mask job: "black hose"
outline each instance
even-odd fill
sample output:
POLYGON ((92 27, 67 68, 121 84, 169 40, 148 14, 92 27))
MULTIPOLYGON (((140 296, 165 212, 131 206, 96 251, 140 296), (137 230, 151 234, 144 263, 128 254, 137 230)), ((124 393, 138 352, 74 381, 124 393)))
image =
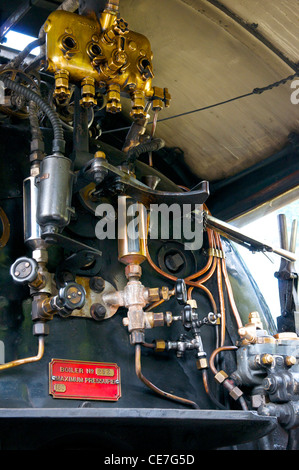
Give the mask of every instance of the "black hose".
POLYGON ((133 164, 140 155, 144 153, 149 152, 157 151, 164 147, 165 143, 163 139, 161 139, 157 138, 141 144, 137 146, 132 148, 128 151, 127 158, 127 163, 129 164, 133 164))
POLYGON ((46 114, 50 121, 52 125, 54 134, 54 138, 52 144, 52 152, 56 154, 56 152, 64 154, 65 150, 65 143, 63 129, 61 124, 59 118, 54 110, 46 103, 43 100, 38 94, 31 90, 5 77, 1 79, 6 87, 22 95, 27 99, 35 102, 40 109, 46 114))
POLYGON ((11 68, 18 68, 25 59, 30 53, 35 48, 40 46, 45 42, 45 38, 41 37, 33 41, 26 46, 23 51, 22 51, 12 60, 7 64, 4 67, 4 69, 11 68))

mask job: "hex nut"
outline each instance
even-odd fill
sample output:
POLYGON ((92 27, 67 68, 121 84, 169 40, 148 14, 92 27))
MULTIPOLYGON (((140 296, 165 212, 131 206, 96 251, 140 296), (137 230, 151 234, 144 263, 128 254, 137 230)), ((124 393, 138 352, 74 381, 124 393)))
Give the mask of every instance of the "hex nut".
POLYGON ((125 270, 125 274, 128 279, 132 277, 138 277, 140 278, 142 273, 142 269, 140 265, 134 264, 130 264, 126 266, 125 270))
POLYGON ((49 333, 49 327, 48 323, 42 322, 37 322, 33 324, 33 335, 39 336, 42 335, 48 335, 49 333))
POLYGON ((163 352, 165 350, 166 346, 166 344, 164 340, 156 340, 155 343, 155 351, 158 352, 163 352))
POLYGON ((229 393, 229 394, 234 400, 238 400, 243 394, 243 393, 236 385, 229 393))
POLYGON ((224 382, 228 377, 228 375, 222 370, 218 372, 215 376, 216 377, 214 377, 216 381, 220 384, 224 382))
POLYGON ((206 357, 201 357, 196 360, 197 369, 200 370, 208 368, 208 362, 206 357))

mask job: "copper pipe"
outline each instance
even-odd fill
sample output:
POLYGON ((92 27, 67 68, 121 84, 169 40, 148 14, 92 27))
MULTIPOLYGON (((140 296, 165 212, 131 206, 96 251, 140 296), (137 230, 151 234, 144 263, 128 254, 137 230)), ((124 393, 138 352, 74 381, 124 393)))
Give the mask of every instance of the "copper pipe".
MULTIPOLYGON (((196 273, 186 278, 185 281, 193 280, 195 278, 199 277, 207 272, 207 271, 211 266, 213 262, 213 256, 209 256, 208 262, 204 268, 196 273)), ((212 248, 214 243, 214 235, 212 230, 211 229, 207 229, 209 244, 210 248, 212 248)), ((201 281, 204 282, 206 281, 201 281)))
POLYGON ((223 346, 225 341, 225 330, 226 326, 225 309, 225 304, 223 291, 222 276, 221 262, 220 259, 217 259, 217 281, 219 297, 220 306, 221 322, 221 337, 220 346, 223 346))
POLYGON ((155 347, 156 346, 152 343, 149 343, 143 342, 142 345, 143 346, 150 349, 154 349, 155 347))
MULTIPOLYGON (((151 267, 157 272, 164 277, 173 281, 176 282, 177 279, 178 278, 165 272, 157 266, 156 265, 152 260, 150 256, 147 243, 146 244, 146 254, 147 260, 151 267)), ((217 313, 217 307, 214 299, 211 293, 206 287, 202 285, 197 282, 193 282, 188 280, 185 280, 186 284, 195 287, 197 287, 205 291, 205 292, 208 296, 211 302, 213 309, 214 313, 217 313)))
POLYGON ((153 303, 146 308, 145 311, 150 311, 160 305, 166 301, 163 299, 162 299, 158 301, 153 303))
POLYGON ((227 272, 225 260, 222 260, 222 268, 225 282, 231 307, 237 324, 238 328, 240 328, 244 325, 242 321, 236 305, 235 302, 231 285, 227 272))
POLYGON ((234 350, 239 349, 235 346, 223 346, 214 350, 211 355, 209 360, 209 364, 210 368, 214 374, 215 376, 218 372, 214 364, 214 360, 217 354, 218 355, 220 352, 225 351, 234 350))
POLYGON ((39 339, 38 354, 35 356, 17 360, 9 362, 10 363, 2 364, 0 366, 0 371, 3 370, 21 365, 25 364, 39 361, 43 356, 44 354, 44 337, 40 335, 39 339))
POLYGON ((148 387, 155 392, 162 396, 162 397, 170 399, 186 405, 192 406, 194 408, 199 409, 198 405, 195 402, 179 397, 163 391, 154 385, 147 379, 144 377, 141 371, 141 347, 138 343, 135 347, 135 368, 137 377, 148 387))
POLYGON ((203 369, 202 374, 204 387, 207 394, 209 395, 210 393, 208 382, 207 371, 206 369, 203 369))
MULTIPOLYGON (((241 318, 236 305, 235 302, 233 293, 230 281, 228 276, 225 259, 223 257, 222 262, 222 270, 227 291, 229 299, 230 304, 233 312, 233 314, 237 323, 238 328, 241 328, 243 325, 241 318)), ((224 250, 223 249, 220 235, 218 234, 217 234, 219 246, 222 252, 224 250)))

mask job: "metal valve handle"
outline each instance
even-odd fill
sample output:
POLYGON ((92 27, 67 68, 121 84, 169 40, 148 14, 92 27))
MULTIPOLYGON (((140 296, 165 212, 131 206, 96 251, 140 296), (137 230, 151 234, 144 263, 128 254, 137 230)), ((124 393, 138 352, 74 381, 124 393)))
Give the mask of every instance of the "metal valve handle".
POLYGON ((176 283, 175 284, 175 295, 176 299, 180 305, 184 305, 187 304, 188 297, 187 296, 187 290, 185 281, 182 279, 177 279, 176 283))
POLYGON ((14 281, 20 284, 24 284, 31 283, 37 278, 38 265, 35 260, 27 257, 21 257, 16 260, 12 265, 10 269, 10 273, 14 281))
POLYGON ((62 308, 69 310, 73 310, 82 308, 85 304, 86 294, 85 290, 82 286, 75 282, 69 282, 63 287, 59 290, 58 298, 62 308))

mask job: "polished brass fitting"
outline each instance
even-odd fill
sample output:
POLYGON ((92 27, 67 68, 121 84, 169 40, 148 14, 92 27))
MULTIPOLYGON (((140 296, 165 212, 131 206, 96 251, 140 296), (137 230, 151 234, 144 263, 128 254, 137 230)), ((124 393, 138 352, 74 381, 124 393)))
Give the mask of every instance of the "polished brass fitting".
POLYGON ((294 356, 287 356, 285 359, 285 364, 289 367, 290 367, 296 364, 296 357, 294 356))
POLYGON ((229 376, 225 373, 226 372, 222 370, 218 372, 214 377, 216 381, 220 384, 224 382, 228 377, 229 376))
POLYGON ((221 384, 229 391, 229 395, 235 400, 238 400, 243 394, 243 392, 235 385, 233 381, 229 379, 227 374, 222 370, 221 369, 214 377, 216 381, 220 384, 221 384))
POLYGON ((81 82, 82 89, 81 90, 82 99, 80 101, 80 105, 83 107, 88 108, 93 106, 97 104, 97 100, 95 98, 95 81, 93 78, 87 77, 81 82))
POLYGON ((196 363, 197 368, 198 370, 207 369, 208 367, 208 361, 206 357, 199 357, 201 358, 197 358, 196 363))
POLYGON ((122 107, 120 101, 120 88, 118 84, 112 84, 108 86, 107 91, 107 100, 106 111, 112 113, 116 113, 121 111, 122 107))
POLYGON ((56 98, 59 100, 63 100, 69 97, 70 96, 69 81, 69 72, 66 70, 61 70, 56 72, 54 76, 55 78, 55 89, 53 94, 54 98, 56 98))
POLYGON ((249 322, 243 327, 239 328, 238 332, 242 340, 242 345, 249 344, 253 344, 257 342, 257 330, 262 330, 263 326, 258 312, 254 311, 249 314, 249 322))
POLYGON ((267 365, 269 365, 273 363, 274 359, 274 357, 270 354, 263 354, 261 358, 261 360, 262 364, 267 365))
POLYGON ((134 119, 136 119, 141 118, 145 116, 145 110, 144 112, 145 106, 145 100, 144 93, 140 91, 136 91, 131 94, 132 104, 132 110, 130 114, 134 119))
MULTIPOLYGON (((168 108, 170 101, 170 95, 167 89, 152 87, 152 81, 154 77, 152 60, 153 56, 150 42, 144 35, 130 30, 125 20, 117 18, 117 10, 113 8, 106 8, 98 17, 90 15, 82 15, 62 10, 58 10, 51 13, 46 21, 44 29, 46 34, 46 48, 45 67, 48 72, 58 74, 55 95, 59 99, 64 99, 69 96, 68 82, 73 83, 80 83, 88 77, 94 79, 96 85, 108 95, 107 112, 117 113, 121 110, 120 97, 120 92, 132 99, 133 107, 132 115, 135 120, 145 116, 145 101, 153 103, 153 110, 160 110, 163 105, 168 108), (115 91, 114 85, 119 86, 115 91), (66 70, 69 75, 64 74, 66 70)), ((82 104, 89 106, 93 105, 94 96, 87 91, 88 96, 82 98, 82 104)))
POLYGON ((163 340, 155 340, 155 352, 161 352, 165 351, 166 347, 166 342, 163 340))

